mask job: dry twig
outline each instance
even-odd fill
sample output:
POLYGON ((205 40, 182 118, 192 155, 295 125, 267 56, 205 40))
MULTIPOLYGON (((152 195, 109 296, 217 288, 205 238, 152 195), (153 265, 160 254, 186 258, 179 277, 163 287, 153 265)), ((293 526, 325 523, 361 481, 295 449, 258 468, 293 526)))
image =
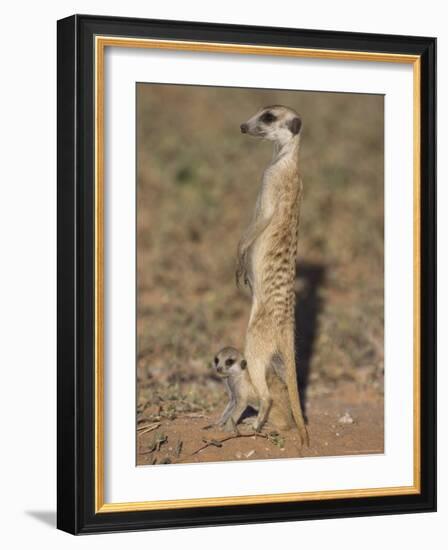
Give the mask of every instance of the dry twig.
POLYGON ((215 439, 211 440, 203 439, 205 445, 204 445, 192 453, 191 456, 195 455, 207 448, 211 446, 222 447, 223 443, 233 439, 241 438, 254 437, 258 437, 266 439, 269 439, 268 435, 262 434, 255 432, 246 434, 237 433, 218 440, 215 439))
POLYGON ((155 424, 153 424, 142 426, 137 428, 138 436, 148 433, 155 430, 160 427, 161 424, 159 423, 155 424))

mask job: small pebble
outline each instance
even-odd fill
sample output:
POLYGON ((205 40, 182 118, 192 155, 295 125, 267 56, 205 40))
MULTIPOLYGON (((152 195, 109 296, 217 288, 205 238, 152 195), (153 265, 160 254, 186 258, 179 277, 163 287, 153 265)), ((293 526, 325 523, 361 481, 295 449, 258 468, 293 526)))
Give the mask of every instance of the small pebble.
POLYGON ((346 413, 339 418, 338 422, 341 424, 353 424, 354 422, 353 418, 352 417, 348 411, 346 413))

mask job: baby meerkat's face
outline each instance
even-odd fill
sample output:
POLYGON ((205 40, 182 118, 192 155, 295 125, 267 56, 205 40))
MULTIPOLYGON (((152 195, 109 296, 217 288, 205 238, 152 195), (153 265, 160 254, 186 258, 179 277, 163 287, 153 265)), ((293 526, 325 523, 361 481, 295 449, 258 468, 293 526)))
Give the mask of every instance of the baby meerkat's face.
POLYGON ((302 123, 298 114, 292 109, 282 106, 277 105, 263 108, 247 121, 240 126, 241 132, 252 136, 264 138, 268 140, 284 143, 298 136, 302 127, 302 123))
POLYGON ((222 378, 227 378, 230 376, 238 374, 247 367, 247 363, 242 354, 237 349, 229 347, 225 347, 215 357, 213 363, 216 373, 222 378))

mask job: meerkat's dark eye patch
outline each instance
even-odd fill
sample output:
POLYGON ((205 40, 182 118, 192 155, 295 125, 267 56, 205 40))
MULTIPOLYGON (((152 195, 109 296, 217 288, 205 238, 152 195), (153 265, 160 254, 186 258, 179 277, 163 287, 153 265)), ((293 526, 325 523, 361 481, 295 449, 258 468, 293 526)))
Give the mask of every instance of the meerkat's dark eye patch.
POLYGON ((245 369, 247 366, 247 361, 243 359, 240 364, 241 368, 241 369, 245 369))
POLYGON ((216 355, 214 358, 214 362, 216 366, 219 362, 219 359, 216 355))
POLYGON ((277 118, 272 112, 268 111, 267 110, 260 118, 261 122, 262 122, 266 124, 270 124, 277 120, 277 118))
POLYGON ((235 360, 231 358, 228 358, 225 362, 226 366, 230 366, 234 364, 235 360))

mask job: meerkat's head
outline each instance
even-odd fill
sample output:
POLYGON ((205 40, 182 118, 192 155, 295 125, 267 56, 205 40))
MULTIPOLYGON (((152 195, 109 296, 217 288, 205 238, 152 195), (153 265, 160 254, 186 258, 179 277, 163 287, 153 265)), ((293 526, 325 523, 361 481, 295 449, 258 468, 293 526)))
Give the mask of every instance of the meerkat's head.
POLYGON ((218 353, 214 358, 213 362, 216 373, 222 378, 226 378, 240 374, 247 367, 247 363, 243 356, 236 348, 230 347, 226 347, 221 350, 218 353))
POLYGON ((300 117, 293 109, 279 105, 273 105, 261 109, 252 117, 240 126, 241 132, 247 134, 283 144, 293 139, 298 138, 302 127, 302 122, 300 117))

